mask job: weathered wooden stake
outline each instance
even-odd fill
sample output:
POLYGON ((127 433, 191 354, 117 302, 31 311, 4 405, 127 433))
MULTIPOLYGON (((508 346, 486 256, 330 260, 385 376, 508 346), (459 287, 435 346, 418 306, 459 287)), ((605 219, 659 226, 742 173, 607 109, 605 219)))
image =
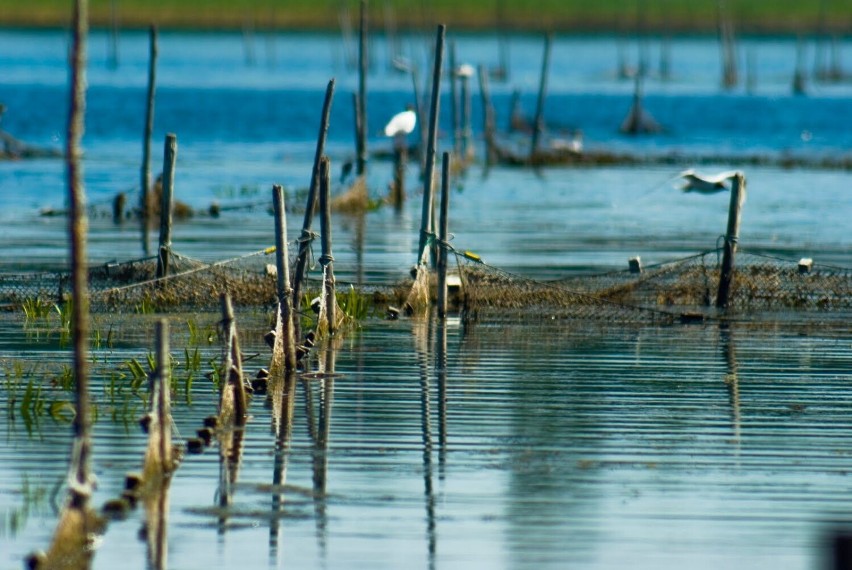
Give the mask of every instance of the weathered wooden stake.
POLYGON ((410 70, 412 81, 413 94, 415 101, 415 108, 417 115, 417 128, 419 135, 419 159, 421 176, 425 171, 425 158, 426 148, 428 144, 427 135, 427 130, 423 128, 424 113, 423 110, 423 103, 419 88, 419 75, 417 66, 412 63, 410 70))
POLYGON ((437 32, 430 109, 429 134, 426 156, 426 166, 424 176, 424 191, 419 242, 417 253, 417 264, 423 263, 426 253, 427 237, 433 225, 432 221, 433 203, 433 180, 437 139, 437 127, 439 111, 441 74, 443 63, 443 54, 446 26, 442 24, 437 27, 437 32))
POLYGON ((461 127, 462 131, 461 144, 461 149, 462 155, 465 161, 472 157, 473 152, 472 137, 472 106, 470 90, 470 76, 466 73, 462 73, 460 77, 461 87, 461 127))
POLYGON ((737 173, 733 178, 730 201, 727 228, 724 244, 723 257, 716 303, 716 308, 728 308, 730 287, 734 272, 734 260, 738 241, 742 206, 745 200, 746 188, 745 176, 741 173, 737 173))
POLYGON ((438 271, 438 290, 437 294, 438 306, 438 317, 442 319, 446 318, 447 310, 447 269, 449 253, 447 248, 448 240, 448 219, 450 175, 450 154, 444 151, 442 163, 442 178, 440 212, 439 221, 439 241, 437 271, 438 271))
POLYGON ((478 74, 481 100, 481 104, 483 112, 483 118, 484 138, 486 149, 486 163, 489 164, 496 162, 496 148, 494 143, 495 131, 495 126, 494 111, 491 100, 488 79, 488 73, 484 66, 480 65, 478 68, 478 74))
POLYGON ((168 275, 170 260, 172 217, 172 210, 175 166, 177 149, 176 135, 169 132, 166 136, 164 148, 164 164, 162 178, 162 196, 160 208, 160 231, 158 253, 158 263, 156 276, 158 279, 168 275))
POLYGON ((274 185, 272 191, 275 222, 275 230, 277 277, 278 315, 282 325, 285 370, 292 371, 296 368, 294 329, 293 324, 293 308, 291 299, 290 281, 287 246, 287 240, 286 213, 283 189, 280 185, 274 185))
MULTIPOLYGON (((313 238, 311 230, 313 217, 316 207, 320 176, 320 165, 328 132, 331 106, 334 92, 335 80, 331 79, 327 86, 321 117, 308 196, 299 243, 299 249, 295 265, 292 287, 292 306, 298 308, 301 303, 301 289, 304 279, 311 242, 313 238)), ((299 324, 297 318, 294 323, 295 337, 299 337, 299 324)))
POLYGON ((449 70, 448 77, 450 81, 450 111, 452 130, 452 147, 453 153, 459 156, 461 148, 461 125, 459 109, 458 84, 455 42, 451 41, 449 44, 449 70))
POLYGON ((330 179, 329 173, 330 163, 327 157, 323 157, 321 164, 320 189, 321 235, 322 254, 319 260, 324 269, 323 295, 326 312, 328 332, 329 336, 334 335, 336 326, 336 308, 335 283, 333 269, 332 240, 331 236, 330 179))
POLYGON ((530 161, 533 161, 537 151, 541 135, 543 131, 543 122, 544 104, 547 88, 547 80, 552 40, 552 34, 548 33, 545 37, 545 44, 541 72, 536 111, 533 128, 530 153, 530 161))
POLYGON ((357 167, 356 172, 359 176, 365 174, 368 153, 367 146, 367 106, 366 102, 367 94, 366 79, 368 68, 367 39, 367 0, 361 0, 360 7, 359 48, 359 73, 357 114, 361 127, 358 134, 357 153, 357 167))
POLYGON ((232 303, 230 297, 227 293, 222 293, 220 297, 222 316, 222 326, 226 336, 226 344, 221 381, 220 406, 220 414, 222 414, 222 397, 230 385, 233 390, 234 417, 233 421, 236 426, 245 426, 247 407, 247 398, 242 371, 242 360, 232 303))
POLYGON ((74 347, 73 366, 76 383, 75 400, 75 414, 73 422, 74 441, 72 451, 70 482, 70 505, 82 510, 87 504, 93 490, 93 479, 90 466, 91 443, 90 438, 89 389, 89 306, 86 238, 88 225, 86 213, 80 143, 83 135, 86 100, 86 85, 85 72, 87 55, 88 7, 86 0, 75 0, 73 13, 70 104, 68 117, 66 147, 65 155, 69 198, 69 232, 71 267, 72 308, 71 313, 72 343, 74 347))
POLYGON ((156 66, 158 54, 158 35, 156 26, 151 25, 149 29, 149 59, 148 80, 146 102, 146 116, 143 135, 143 149, 140 184, 141 188, 140 204, 143 252, 145 256, 149 256, 148 231, 148 225, 151 215, 148 197, 151 185, 150 156, 150 150, 154 119, 156 76, 156 66))

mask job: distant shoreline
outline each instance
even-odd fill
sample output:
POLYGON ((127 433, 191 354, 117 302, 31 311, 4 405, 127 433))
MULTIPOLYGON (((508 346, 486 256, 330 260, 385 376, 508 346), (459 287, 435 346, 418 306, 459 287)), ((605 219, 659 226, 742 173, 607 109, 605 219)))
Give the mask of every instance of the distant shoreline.
MULTIPOLYGON (((593 3, 582 0, 437 0, 413 5, 407 0, 394 0, 390 3, 373 1, 369 8, 370 31, 383 33, 390 29, 403 32, 430 29, 438 22, 447 24, 450 31, 471 32, 490 32, 503 31, 516 33, 548 31, 583 34, 594 33, 663 35, 716 34, 718 21, 717 0, 692 0, 688 2, 669 0, 645 1, 646 10, 639 14, 635 7, 641 4, 614 0, 598 0, 593 3)), ((286 9, 274 0, 105 0, 89 6, 91 28, 110 28, 115 21, 120 29, 144 29, 153 23, 162 29, 184 30, 340 32, 343 22, 357 32, 359 3, 327 0, 288 0, 286 9), (339 9, 348 5, 348 14, 339 9)), ((801 35, 806 36, 848 34, 852 27, 852 13, 833 2, 807 1, 792 3, 749 0, 729 0, 729 15, 738 33, 746 35, 801 35)), ((40 29, 69 27, 71 3, 66 0, 43 0, 25 5, 17 0, 0 0, 0 29, 40 29)))

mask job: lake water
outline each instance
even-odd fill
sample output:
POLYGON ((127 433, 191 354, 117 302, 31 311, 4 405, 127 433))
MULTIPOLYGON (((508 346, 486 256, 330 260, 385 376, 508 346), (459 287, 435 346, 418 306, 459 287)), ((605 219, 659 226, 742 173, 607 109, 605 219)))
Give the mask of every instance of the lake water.
MULTIPOLYGON (((217 511, 220 463, 215 449, 187 458, 171 482, 168 557, 171 568, 374 568, 815 568, 823 557, 826 536, 852 521, 850 497, 852 337, 847 318, 830 326, 715 324, 669 327, 554 321, 439 325, 371 319, 342 339, 334 379, 299 381, 290 440, 276 443, 270 406, 254 398, 232 505, 221 522, 217 511), (285 488, 271 485, 285 464, 285 488), (320 417, 327 418, 328 437, 321 437, 320 417)), ((209 261, 244 255, 275 243, 266 204, 273 182, 293 191, 307 186, 323 93, 329 77, 338 80, 328 146, 335 173, 353 153, 351 94, 357 83, 339 36, 257 34, 251 66, 240 34, 161 34, 153 170, 158 172, 164 133, 178 134, 176 197, 202 212, 212 203, 253 208, 227 211, 218 219, 201 216, 176 224, 173 240, 177 252, 209 261)), ((633 83, 616 78, 618 43, 613 37, 556 37, 545 117, 553 133, 563 127, 582 128, 587 146, 640 153, 845 157, 852 146, 852 84, 810 84, 808 97, 790 94, 796 47, 793 39, 743 40, 743 50, 756 60, 755 85, 722 92, 717 46, 705 38, 673 39, 670 80, 648 79, 645 106, 668 131, 632 139, 616 132, 630 105, 633 83)), ((491 265, 539 280, 622 268, 632 255, 654 264, 714 248, 725 228, 728 196, 682 194, 672 187, 672 177, 693 164, 642 167, 517 169, 475 166, 455 182, 449 220, 455 248, 474 250, 491 265)), ((18 568, 24 555, 47 545, 57 520, 50 496, 63 483, 71 428, 46 416, 29 425, 8 402, 17 378, 19 400, 28 381, 44 382, 48 402, 68 397, 51 384, 71 360, 54 315, 48 323, 27 323, 17 312, 0 318, 0 421, 7 442, 0 449, 0 568, 18 568)), ((93 263, 141 257, 138 228, 102 217, 115 193, 137 191, 147 60, 147 35, 129 32, 121 35, 119 68, 109 69, 105 34, 92 34, 84 167, 92 215, 89 251, 93 263)), ((744 167, 749 186, 739 246, 744 250, 852 267, 848 171, 744 167)), ((93 327, 105 340, 94 350, 93 383, 100 416, 95 429, 96 504, 118 493, 126 471, 139 469, 145 439, 134 424, 140 403, 127 389, 111 401, 105 392, 129 359, 144 361, 153 344, 153 319, 97 315, 93 327)), ((8 107, 1 128, 32 144, 61 148, 67 105, 66 37, 60 32, 1 31, 0 38, 0 100, 8 107)), ((7 272, 63 267, 67 257, 65 220, 38 215, 41 208, 64 208, 65 182, 61 160, 0 161, 0 268, 7 272)), ((384 207, 360 217, 334 216, 335 268, 340 280, 382 286, 404 278, 414 261, 420 208, 416 168, 409 169, 409 200, 401 213, 384 207)), ((391 147, 378 133, 388 118, 411 101, 410 77, 387 70, 385 43, 378 39, 368 103, 371 149, 391 147)), ((534 113, 542 41, 537 36, 512 36, 509 83, 492 83, 499 124, 506 125, 511 91, 519 87, 525 112, 534 113)), ((95 556, 95 568, 147 567, 140 512, 110 526, 95 556)), ((213 331, 216 314, 171 315, 173 353, 179 362, 197 348, 205 367, 222 349, 189 329, 213 331)), ((189 437, 216 405, 213 387, 195 372, 190 405, 178 390, 174 418, 182 437, 189 437)), ((246 353, 261 353, 250 369, 269 361, 262 337, 269 315, 253 309, 237 315, 246 353)), ((455 37, 459 61, 497 65, 497 41, 493 36, 455 37)), ((404 38, 403 49, 424 71, 432 34, 404 38)), ((368 178, 371 195, 385 194, 392 165, 373 159, 368 178)), ((297 211, 287 220, 292 238, 302 219, 297 211)), ((661 46, 651 42, 649 60, 654 68, 661 46)), ((479 133, 479 103, 474 96, 474 130, 479 133)), ((449 133, 446 95, 441 131, 449 133)), ((849 41, 838 44, 843 56, 852 55, 849 41)), ((634 62, 637 45, 624 45, 634 62)))

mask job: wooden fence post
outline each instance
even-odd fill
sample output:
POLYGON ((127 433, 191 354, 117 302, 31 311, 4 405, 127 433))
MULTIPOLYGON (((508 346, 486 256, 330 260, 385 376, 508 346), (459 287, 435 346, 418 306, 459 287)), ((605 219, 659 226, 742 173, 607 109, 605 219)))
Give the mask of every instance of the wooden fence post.
POLYGON ((164 163, 162 179, 162 197, 160 207, 160 231, 158 252, 157 279, 162 278, 168 274, 170 261, 172 218, 172 209, 175 167, 177 148, 176 134, 170 133, 166 135, 164 150, 164 163))
POLYGON ((723 257, 716 303, 716 308, 727 308, 729 303, 730 288, 734 272, 734 262, 738 241, 742 206, 745 200, 746 188, 745 176, 741 173, 737 173, 733 178, 731 191, 727 227, 723 248, 723 257))

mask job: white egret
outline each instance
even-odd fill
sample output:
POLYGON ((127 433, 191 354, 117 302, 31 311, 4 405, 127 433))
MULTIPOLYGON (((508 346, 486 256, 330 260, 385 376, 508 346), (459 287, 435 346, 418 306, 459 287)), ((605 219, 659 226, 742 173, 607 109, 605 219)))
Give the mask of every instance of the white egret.
POLYGON ((698 174, 694 169, 689 169, 679 173, 678 178, 682 179, 682 184, 678 187, 684 192, 689 192, 693 191, 705 194, 710 194, 730 190, 728 183, 740 172, 735 170, 722 172, 715 175, 704 175, 698 174))
POLYGON ((413 107, 409 105, 406 110, 393 116, 385 127, 384 132, 385 136, 390 137, 395 137, 407 135, 413 131, 417 122, 417 117, 413 107))

